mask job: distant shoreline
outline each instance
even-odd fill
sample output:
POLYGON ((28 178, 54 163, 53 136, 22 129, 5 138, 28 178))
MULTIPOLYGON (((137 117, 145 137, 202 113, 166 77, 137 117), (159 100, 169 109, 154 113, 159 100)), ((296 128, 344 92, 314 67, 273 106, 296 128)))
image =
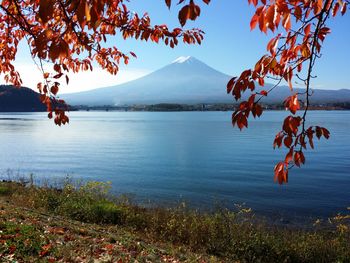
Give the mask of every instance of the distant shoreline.
MULTIPOLYGON (((118 112, 208 112, 229 111, 233 112, 238 108, 238 104, 218 103, 188 104, 165 103, 161 103, 157 104, 145 104, 125 105, 117 106, 109 105, 93 106, 83 105, 69 106, 69 111, 103 111, 107 112, 111 111, 118 112)), ((327 103, 310 105, 308 111, 345 111, 350 110, 350 103, 345 103, 327 103)), ((262 104, 264 111, 284 111, 285 107, 280 104, 262 104)), ((34 112, 47 112, 44 110, 38 110, 30 109, 32 110, 14 109, 0 109, 0 113, 5 113, 34 112)), ((301 109, 302 110, 306 109, 303 106, 301 109)))
MULTIPOLYGON (((140 104, 136 105, 129 105, 115 106, 109 105, 95 106, 79 105, 71 107, 70 111, 120 111, 149 112, 178 112, 201 111, 235 111, 238 106, 237 104, 223 104, 219 103, 207 104, 206 103, 200 104, 187 104, 165 103, 161 103, 157 104, 153 104, 145 105, 140 104)), ((350 103, 326 103, 322 104, 317 104, 309 106, 309 110, 350 110, 350 103)), ((284 106, 279 104, 270 104, 266 105, 262 105, 264 110, 285 110, 284 106)))

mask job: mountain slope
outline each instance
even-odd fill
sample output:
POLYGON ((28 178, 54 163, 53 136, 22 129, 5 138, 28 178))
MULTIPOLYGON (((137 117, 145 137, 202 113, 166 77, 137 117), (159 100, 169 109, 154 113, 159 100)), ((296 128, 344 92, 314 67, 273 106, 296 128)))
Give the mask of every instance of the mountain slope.
POLYGON ((121 85, 97 89, 85 92, 70 94, 66 94, 62 97, 70 104, 75 105, 79 104, 92 105, 108 105, 135 104, 170 103, 187 103, 210 102, 219 102, 224 98, 225 102, 230 102, 231 98, 226 93, 225 87, 230 77, 210 67, 198 60, 192 57, 181 57, 172 63, 144 77, 121 85))
MULTIPOLYGON (((180 57, 168 65, 148 75, 136 80, 116 86, 101 88, 84 92, 61 95, 70 105, 91 105, 89 106, 102 105, 146 104, 169 103, 191 104, 202 103, 230 103, 234 102, 232 95, 226 94, 226 85, 231 77, 214 69, 193 57, 180 57)), ((350 102, 350 90, 315 90, 312 99, 312 103, 321 103, 350 102)), ((292 93, 287 86, 281 86, 272 92, 268 97, 264 99, 264 103, 280 103, 292 93)), ((305 90, 299 89, 294 89, 293 92, 302 92, 305 90)), ((263 88, 268 90, 272 84, 268 84, 263 88)), ((247 94, 242 98, 246 98, 247 94)))

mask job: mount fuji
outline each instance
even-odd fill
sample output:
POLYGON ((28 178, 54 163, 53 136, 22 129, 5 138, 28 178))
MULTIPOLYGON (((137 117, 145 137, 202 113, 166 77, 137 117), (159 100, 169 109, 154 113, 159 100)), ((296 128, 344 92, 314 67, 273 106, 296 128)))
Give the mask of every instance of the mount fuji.
MULTIPOLYGON (((226 86, 231 77, 207 65, 194 57, 189 56, 187 57, 179 57, 170 64, 143 77, 123 84, 76 93, 61 95, 69 105, 84 105, 93 106, 112 105, 116 106, 121 105, 146 104, 169 103, 186 104, 209 103, 235 103, 232 95, 226 93, 226 86)), ((350 102, 350 90, 346 89, 336 90, 327 90, 313 89, 312 103, 321 103, 350 102)), ((281 86, 264 99, 264 103, 277 103, 281 104, 286 97, 292 95, 288 86, 281 86)), ((292 92, 303 92, 306 90, 294 88, 292 92)), ((267 83, 264 88, 267 90, 273 85, 267 83)), ((243 99, 245 99, 248 94, 244 94, 243 99)))
POLYGON ((195 58, 190 57, 180 57, 168 65, 143 77, 123 84, 76 93, 62 95, 69 105, 113 105, 136 104, 173 103, 182 103, 187 104, 198 103, 221 102, 231 102, 233 98, 226 93, 226 85, 231 77, 214 69, 195 58))

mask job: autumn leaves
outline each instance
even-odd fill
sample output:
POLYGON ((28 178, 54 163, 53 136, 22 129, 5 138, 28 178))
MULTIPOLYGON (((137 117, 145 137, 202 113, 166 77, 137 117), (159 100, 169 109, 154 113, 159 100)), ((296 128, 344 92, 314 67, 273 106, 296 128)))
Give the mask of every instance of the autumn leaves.
MULTIPOLYGON (((183 7, 182 8, 179 12, 178 17, 180 23, 182 27, 183 26, 185 25, 187 20, 196 20, 196 18, 200 16, 200 8, 199 6, 195 4, 193 0, 190 0, 188 4, 183 7)), ((165 0, 166 4, 170 10, 172 0, 165 0)), ((204 3, 209 4, 210 2, 210 0, 202 0, 204 3)), ((178 4, 181 4, 185 2, 185 0, 179 0, 178 4)))
MULTIPOLYGON (((61 81, 69 82, 68 73, 92 70, 94 62, 105 70, 112 74, 117 74, 120 63, 128 64, 129 56, 137 57, 135 53, 122 51, 111 41, 106 40, 116 35, 120 35, 125 39, 131 38, 144 41, 161 42, 173 48, 182 40, 185 44, 200 44, 203 39, 203 32, 198 29, 187 30, 180 28, 169 29, 165 24, 159 25, 151 25, 151 20, 148 14, 140 15, 129 10, 127 6, 127 1, 119 0, 73 0, 69 1, 57 0, 31 0, 17 1, 3 0, 0 5, 0 19, 1 23, 0 40, 1 49, 0 54, 0 72, 5 74, 5 80, 17 86, 22 84, 19 73, 15 69, 12 63, 15 59, 19 42, 24 38, 27 42, 32 56, 36 63, 42 71, 43 81, 38 84, 38 89, 41 94, 41 101, 47 105, 48 117, 53 118, 58 125, 66 124, 69 120, 65 113, 68 108, 57 96, 61 81)), ((189 19, 195 19, 200 13, 199 7, 191 0, 188 5, 184 5, 181 17, 182 21, 189 19)), ((170 1, 165 2, 170 8, 170 1)), ((203 1, 209 4, 209 0, 203 1)))
MULTIPOLYGON (((63 102, 56 98, 62 77, 68 83, 68 72, 92 70, 93 61, 102 68, 112 74, 117 74, 120 63, 128 63, 130 55, 136 57, 133 52, 122 52, 116 45, 108 46, 107 38, 120 34, 125 39, 130 38, 164 44, 173 48, 182 40, 185 44, 201 44, 204 32, 198 29, 186 30, 182 28, 169 29, 165 24, 152 26, 150 17, 146 14, 141 16, 127 9, 127 2, 122 0, 73 0, 69 1, 57 0, 31 0, 17 1, 3 0, 0 6, 1 31, 0 32, 1 57, 0 72, 5 73, 5 80, 17 85, 21 84, 20 76, 12 64, 15 58, 18 44, 25 37, 27 41, 33 58, 39 62, 43 76, 43 82, 38 84, 42 102, 47 105, 49 119, 55 115, 55 123, 59 125, 67 123, 69 119, 65 114, 66 108, 63 102), (42 62, 51 63, 53 73, 49 73, 42 67, 42 62)), ((240 129, 247 127, 250 114, 258 118, 263 112, 260 101, 277 87, 280 83, 285 82, 293 89, 293 80, 297 79, 306 89, 305 94, 295 93, 285 99, 284 106, 292 114, 284 119, 282 129, 276 136, 274 146, 284 146, 289 150, 284 160, 275 166, 275 178, 280 184, 288 181, 288 168, 306 163, 303 151, 307 144, 313 149, 313 136, 329 138, 329 133, 324 127, 306 127, 306 115, 310 101, 310 82, 315 61, 320 55, 322 44, 326 37, 332 31, 325 25, 329 18, 346 12, 350 0, 247 0, 256 10, 250 22, 251 31, 256 28, 265 33, 275 34, 267 44, 267 53, 259 59, 253 68, 244 71, 238 76, 231 79, 227 85, 227 93, 231 93, 239 101, 245 91, 250 90, 248 100, 240 102, 238 109, 232 114, 232 123, 240 129), (257 85, 264 86, 267 78, 275 80, 275 85, 268 90, 256 89, 257 85), (297 116, 301 100, 305 106, 303 116, 297 116)), ((200 7, 192 0, 177 0, 177 4, 182 4, 178 17, 181 26, 185 26, 188 20, 194 20, 200 16, 200 7)), ((173 1, 165 0, 166 5, 170 8, 173 1)), ((211 0, 200 0, 208 5, 211 0)))
POLYGON ((294 166, 299 167, 306 162, 303 150, 307 149, 307 145, 314 149, 313 138, 315 134, 318 139, 322 137, 329 139, 329 131, 322 127, 316 126, 306 127, 306 116, 310 104, 312 71, 315 61, 320 55, 322 43, 331 30, 325 25, 330 16, 336 16, 340 8, 342 16, 346 13, 348 0, 248 0, 256 9, 250 23, 251 31, 258 26, 259 30, 265 33, 269 31, 273 34, 278 33, 267 43, 267 53, 258 61, 253 69, 243 71, 239 77, 232 78, 227 85, 227 92, 232 94, 237 101, 246 90, 250 90, 251 94, 248 100, 240 103, 238 109, 232 114, 232 123, 241 129, 248 126, 248 119, 250 112, 255 117, 261 115, 262 111, 259 105, 260 100, 267 96, 285 80, 292 92, 293 88, 293 79, 297 78, 298 82, 306 87, 306 91, 302 93, 295 93, 285 99, 283 105, 292 114, 284 119, 282 129, 276 136, 274 142, 274 148, 285 146, 288 150, 284 160, 278 163, 274 168, 275 180, 281 184, 288 182, 288 170, 294 166), (256 91, 255 85, 264 86, 266 78, 274 80, 276 84, 268 90, 256 91), (301 100, 304 105, 304 112, 301 117, 296 114, 301 108, 301 100), (303 71, 303 64, 307 65, 303 71))

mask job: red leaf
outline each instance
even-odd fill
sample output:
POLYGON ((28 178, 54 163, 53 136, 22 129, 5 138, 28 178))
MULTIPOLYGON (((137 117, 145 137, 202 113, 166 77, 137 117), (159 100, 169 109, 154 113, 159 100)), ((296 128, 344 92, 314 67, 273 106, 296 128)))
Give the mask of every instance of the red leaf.
POLYGON ((279 39, 280 38, 280 34, 276 37, 271 39, 268 44, 267 47, 267 49, 271 54, 273 57, 276 53, 277 48, 279 39))
POLYGON ((294 96, 289 96, 284 102, 285 108, 291 111, 291 113, 295 114, 300 108, 300 105, 297 94, 292 95, 294 96))
POLYGON ((265 90, 261 90, 263 91, 260 91, 260 94, 264 96, 267 96, 268 94, 269 93, 265 90))
POLYGON ((307 24, 304 28, 304 32, 305 36, 308 36, 310 34, 311 28, 311 24, 307 24))
POLYGON ((252 18, 250 22, 250 30, 253 30, 256 26, 259 20, 259 16, 258 16, 255 14, 252 18))
POLYGON ((244 127, 248 127, 247 117, 245 116, 246 115, 240 114, 237 120, 237 125, 241 131, 244 127))
POLYGON ((259 17, 259 27, 260 31, 264 32, 265 34, 267 31, 267 29, 265 21, 265 14, 266 13, 262 12, 259 17))
POLYGON ((347 2, 344 2, 342 7, 341 10, 341 14, 344 15, 346 13, 347 9, 347 2))
POLYGON ((191 0, 189 5, 184 6, 180 11, 178 16, 181 26, 183 26, 185 25, 187 20, 189 19, 191 20, 195 20, 199 15, 200 17, 200 9, 198 5, 194 4, 193 0, 191 0))
POLYGON ((57 85, 53 85, 55 86, 52 86, 50 90, 53 95, 56 95, 57 94, 59 89, 57 85))
POLYGON ((170 10, 171 4, 171 0, 165 0, 167 6, 170 10))
POLYGON ((285 118, 283 125, 283 131, 284 131, 289 135, 296 135, 298 131, 298 127, 300 126, 301 122, 301 117, 298 116, 298 117, 289 116, 285 118))
POLYGON ((273 148, 276 148, 276 145, 279 149, 281 147, 283 138, 285 136, 283 132, 279 132, 275 137, 273 145, 273 148))
POLYGON ((330 132, 327 129, 322 127, 316 126, 315 133, 316 131, 316 136, 319 140, 323 135, 327 140, 330 136, 330 132))
POLYGON ((285 158, 285 164, 288 165, 290 161, 294 160, 293 159, 293 155, 294 149, 295 148, 291 147, 285 158))
POLYGON ((290 13, 286 14, 285 14, 283 18, 283 26, 287 32, 290 31, 291 27, 291 24, 290 13))
POLYGON ((52 245, 50 244, 48 244, 41 247, 42 250, 39 252, 40 257, 41 256, 42 257, 48 254, 50 249, 51 249, 52 245))
POLYGON ((227 93, 231 93, 232 90, 235 82, 236 77, 233 78, 228 82, 227 87, 227 93))
POLYGON ((304 155, 302 151, 297 151, 296 153, 295 151, 294 158, 294 162, 296 166, 300 167, 302 165, 300 164, 305 164, 305 159, 304 155))
POLYGON ((314 131, 313 132, 312 127, 311 127, 307 129, 306 132, 307 136, 309 140, 310 147, 313 149, 314 149, 313 139, 313 135, 314 131))
POLYGON ((256 116, 260 117, 262 114, 263 110, 261 106, 262 105, 256 104, 255 104, 252 110, 253 116, 256 117, 256 116))
POLYGON ((332 16, 335 17, 336 16, 339 9, 339 2, 335 3, 335 4, 332 11, 332 16))
POLYGON ((302 17, 302 10, 300 6, 296 6, 294 11, 294 15, 296 18, 296 20, 300 20, 302 17))
POLYGON ((287 148, 290 148, 292 144, 293 140, 291 136, 287 136, 284 140, 284 143, 287 148))
POLYGON ((8 249, 9 249, 9 253, 12 254, 16 251, 17 248, 16 247, 13 243, 8 249))
POLYGON ((276 8, 275 4, 271 4, 266 13, 266 20, 268 24, 269 29, 272 31, 276 30, 275 29, 275 22, 276 12, 277 6, 276 8))
POLYGON ((188 5, 187 5, 183 7, 180 11, 178 15, 179 23, 180 21, 181 26, 183 26, 187 23, 186 22, 190 15, 190 9, 188 5))
POLYGON ((330 135, 330 132, 325 128, 320 128, 322 129, 322 133, 325 138, 328 139, 329 139, 330 135))
POLYGON ((249 5, 250 4, 254 4, 252 5, 257 6, 258 0, 248 0, 249 5))
POLYGON ((279 184, 287 183, 288 181, 288 171, 287 166, 285 169, 285 163, 281 162, 277 164, 274 169, 274 179, 275 183, 277 180, 279 184))
POLYGON ((54 1, 52 0, 40 0, 39 8, 39 12, 38 14, 42 21, 45 23, 51 18, 54 10, 54 1))

